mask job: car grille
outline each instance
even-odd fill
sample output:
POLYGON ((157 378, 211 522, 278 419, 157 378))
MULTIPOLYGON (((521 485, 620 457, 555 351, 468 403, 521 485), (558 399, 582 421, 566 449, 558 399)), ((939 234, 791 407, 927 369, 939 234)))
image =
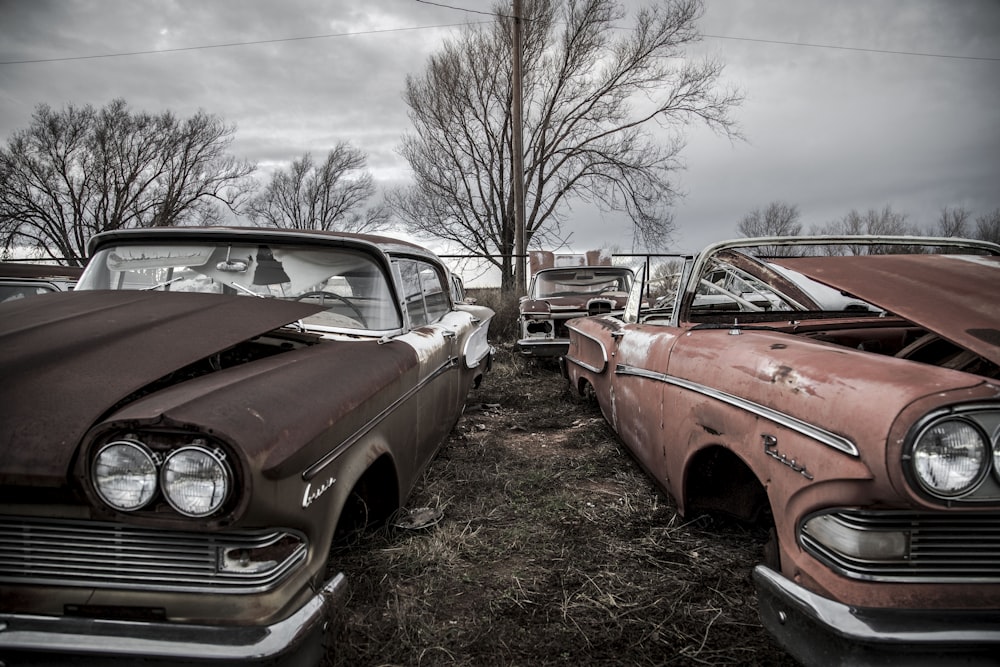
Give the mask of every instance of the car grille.
POLYGON ((1000 583, 1000 513, 946 513, 841 511, 834 514, 842 521, 856 530, 904 533, 908 541, 908 552, 905 558, 894 560, 862 560, 828 548, 804 530, 800 533, 805 549, 847 577, 869 580, 922 583, 1000 583))
POLYGON ((253 593, 271 589, 290 574, 306 557, 306 542, 302 536, 291 532, 263 531, 189 532, 137 527, 108 522, 1 517, 0 522, 0 582, 12 584, 223 593, 253 593))

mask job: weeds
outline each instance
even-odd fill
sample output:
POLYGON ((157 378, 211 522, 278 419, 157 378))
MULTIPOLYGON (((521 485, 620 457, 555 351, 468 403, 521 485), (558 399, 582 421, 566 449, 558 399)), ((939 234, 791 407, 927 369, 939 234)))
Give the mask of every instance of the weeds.
POLYGON ((469 407, 407 505, 443 509, 444 520, 428 529, 406 532, 387 527, 365 533, 353 544, 337 547, 333 562, 349 576, 352 594, 345 615, 333 634, 328 666, 391 665, 678 665, 793 664, 758 623, 750 572, 760 552, 760 538, 739 528, 680 519, 672 502, 657 490, 623 449, 595 406, 572 400, 559 373, 519 359, 509 346, 499 349, 493 372, 470 397, 469 407))

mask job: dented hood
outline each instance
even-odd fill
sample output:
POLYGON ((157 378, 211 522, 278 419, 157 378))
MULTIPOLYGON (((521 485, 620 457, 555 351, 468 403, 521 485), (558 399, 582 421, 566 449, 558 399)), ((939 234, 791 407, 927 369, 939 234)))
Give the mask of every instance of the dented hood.
POLYGON ((803 274, 820 282, 843 291, 906 319, 994 363, 1000 364, 1000 256, 928 255, 864 255, 860 256, 777 258, 770 261, 803 274))
POLYGON ((77 446, 87 430, 121 400, 153 381, 202 358, 316 312, 319 306, 277 300, 206 294, 123 291, 83 291, 40 296, 0 305, 0 372, 5 380, 0 385, 0 484, 64 485, 77 446))

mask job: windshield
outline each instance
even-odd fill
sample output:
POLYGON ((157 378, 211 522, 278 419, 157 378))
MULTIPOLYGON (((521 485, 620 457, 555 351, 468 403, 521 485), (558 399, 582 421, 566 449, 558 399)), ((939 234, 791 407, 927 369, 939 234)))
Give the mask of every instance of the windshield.
POLYGON ((363 252, 342 248, 322 248, 275 244, 224 243, 183 244, 174 243, 134 244, 105 247, 92 258, 76 289, 81 290, 107 289, 213 293, 245 296, 249 298, 277 298, 318 304, 328 308, 302 321, 307 326, 320 329, 392 330, 401 327, 401 319, 385 274, 371 256, 363 252))
POLYGON ((587 267, 547 270, 536 274, 533 285, 533 299, 575 295, 605 294, 617 296, 627 296, 631 283, 631 271, 627 269, 587 267))

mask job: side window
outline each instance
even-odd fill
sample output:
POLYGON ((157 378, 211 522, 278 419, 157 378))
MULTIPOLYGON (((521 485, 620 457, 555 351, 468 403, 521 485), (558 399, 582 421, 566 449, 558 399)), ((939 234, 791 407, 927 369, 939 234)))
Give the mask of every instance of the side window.
POLYGON ((417 327, 437 321, 450 310, 447 287, 443 280, 442 274, 430 263, 409 259, 396 259, 395 263, 398 270, 411 327, 417 327))
POLYGON ((433 265, 423 262, 418 262, 420 269, 419 273, 429 322, 437 321, 450 311, 450 289, 440 273, 433 265))

